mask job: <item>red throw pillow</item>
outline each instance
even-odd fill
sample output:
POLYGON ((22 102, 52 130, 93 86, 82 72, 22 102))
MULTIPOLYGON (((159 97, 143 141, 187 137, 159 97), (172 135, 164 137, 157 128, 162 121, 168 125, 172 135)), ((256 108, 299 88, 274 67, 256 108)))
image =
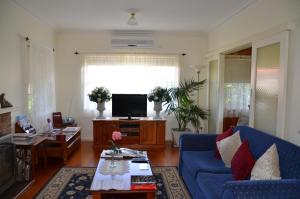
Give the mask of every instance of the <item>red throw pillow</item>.
POLYGON ((233 175, 236 181, 237 180, 245 180, 250 174, 253 167, 255 163, 255 160, 250 150, 248 140, 245 140, 239 148, 235 154, 231 162, 231 167, 233 175))
MULTIPOLYGON (((230 128, 224 132, 223 133, 218 135, 216 138, 216 142, 221 141, 221 140, 226 138, 232 135, 233 135, 233 128, 230 128)), ((216 145, 215 156, 216 158, 220 159, 221 157, 218 149, 216 145)))

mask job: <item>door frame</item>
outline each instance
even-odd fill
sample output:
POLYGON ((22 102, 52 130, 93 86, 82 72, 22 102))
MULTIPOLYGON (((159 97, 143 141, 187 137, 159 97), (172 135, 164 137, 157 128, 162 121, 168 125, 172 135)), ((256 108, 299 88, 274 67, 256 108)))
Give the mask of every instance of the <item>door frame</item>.
POLYGON ((218 93, 218 105, 216 125, 216 134, 222 133, 223 131, 223 115, 224 109, 223 111, 224 105, 224 89, 222 89, 224 86, 224 70, 225 60, 225 56, 223 53, 219 53, 219 54, 213 56, 209 58, 208 59, 208 74, 208 80, 207 103, 208 107, 210 107, 209 95, 210 89, 210 84, 209 86, 210 78, 209 80, 211 70, 210 67, 210 62, 215 61, 219 62, 218 63, 217 70, 217 74, 218 84, 217 82, 218 88, 217 87, 218 93))
POLYGON ((218 57, 218 62, 219 60, 218 67, 219 86, 218 90, 219 94, 219 105, 218 116, 217 131, 221 133, 223 132, 224 108, 224 79, 225 73, 224 75, 225 69, 225 54, 221 53, 220 53, 218 57))
POLYGON ((254 109, 255 99, 256 77, 257 49, 266 46, 271 45, 276 43, 280 43, 280 61, 279 84, 279 93, 278 97, 277 116, 276 136, 281 138, 285 138, 285 133, 286 125, 285 127, 286 119, 286 101, 287 79, 288 57, 288 51, 289 31, 285 31, 261 40, 253 42, 252 45, 251 71, 251 103, 249 119, 249 126, 254 127, 254 116, 255 112, 254 109))

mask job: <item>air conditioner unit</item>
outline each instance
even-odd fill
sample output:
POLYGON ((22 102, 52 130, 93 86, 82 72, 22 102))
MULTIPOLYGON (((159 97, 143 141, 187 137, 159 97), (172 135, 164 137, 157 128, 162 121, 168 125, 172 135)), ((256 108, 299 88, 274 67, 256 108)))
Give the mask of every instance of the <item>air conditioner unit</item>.
POLYGON ((111 47, 114 48, 139 48, 143 49, 148 48, 146 49, 153 48, 154 46, 154 41, 152 33, 147 32, 143 32, 137 31, 139 32, 133 31, 135 32, 129 31, 122 31, 120 32, 115 32, 112 34, 111 43, 111 47))

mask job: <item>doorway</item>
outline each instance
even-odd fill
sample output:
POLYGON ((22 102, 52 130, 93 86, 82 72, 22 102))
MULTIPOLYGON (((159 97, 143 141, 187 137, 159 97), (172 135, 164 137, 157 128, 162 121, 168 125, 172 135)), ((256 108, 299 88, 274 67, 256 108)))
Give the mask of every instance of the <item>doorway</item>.
POLYGON ((208 121, 208 128, 209 132, 215 132, 219 133, 234 125, 248 125, 257 129, 277 136, 283 138, 285 137, 286 98, 287 82, 288 52, 289 31, 283 31, 272 36, 246 44, 242 47, 236 48, 221 52, 215 55, 211 55, 211 59, 209 59, 209 82, 208 105, 210 113, 208 121))
POLYGON ((223 125, 223 131, 225 131, 229 128, 238 125, 249 125, 249 120, 251 92, 251 63, 252 47, 247 48, 225 54, 224 67, 224 87, 223 125))

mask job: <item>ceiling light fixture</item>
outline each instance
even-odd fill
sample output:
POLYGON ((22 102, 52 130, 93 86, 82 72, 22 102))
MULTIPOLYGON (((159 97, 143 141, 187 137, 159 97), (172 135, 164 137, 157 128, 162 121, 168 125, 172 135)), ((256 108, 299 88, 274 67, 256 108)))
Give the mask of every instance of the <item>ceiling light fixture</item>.
POLYGON ((133 25, 131 26, 136 25, 138 24, 137 18, 136 20, 135 16, 135 13, 131 12, 133 13, 130 13, 130 17, 127 23, 129 24, 127 25, 133 25))

